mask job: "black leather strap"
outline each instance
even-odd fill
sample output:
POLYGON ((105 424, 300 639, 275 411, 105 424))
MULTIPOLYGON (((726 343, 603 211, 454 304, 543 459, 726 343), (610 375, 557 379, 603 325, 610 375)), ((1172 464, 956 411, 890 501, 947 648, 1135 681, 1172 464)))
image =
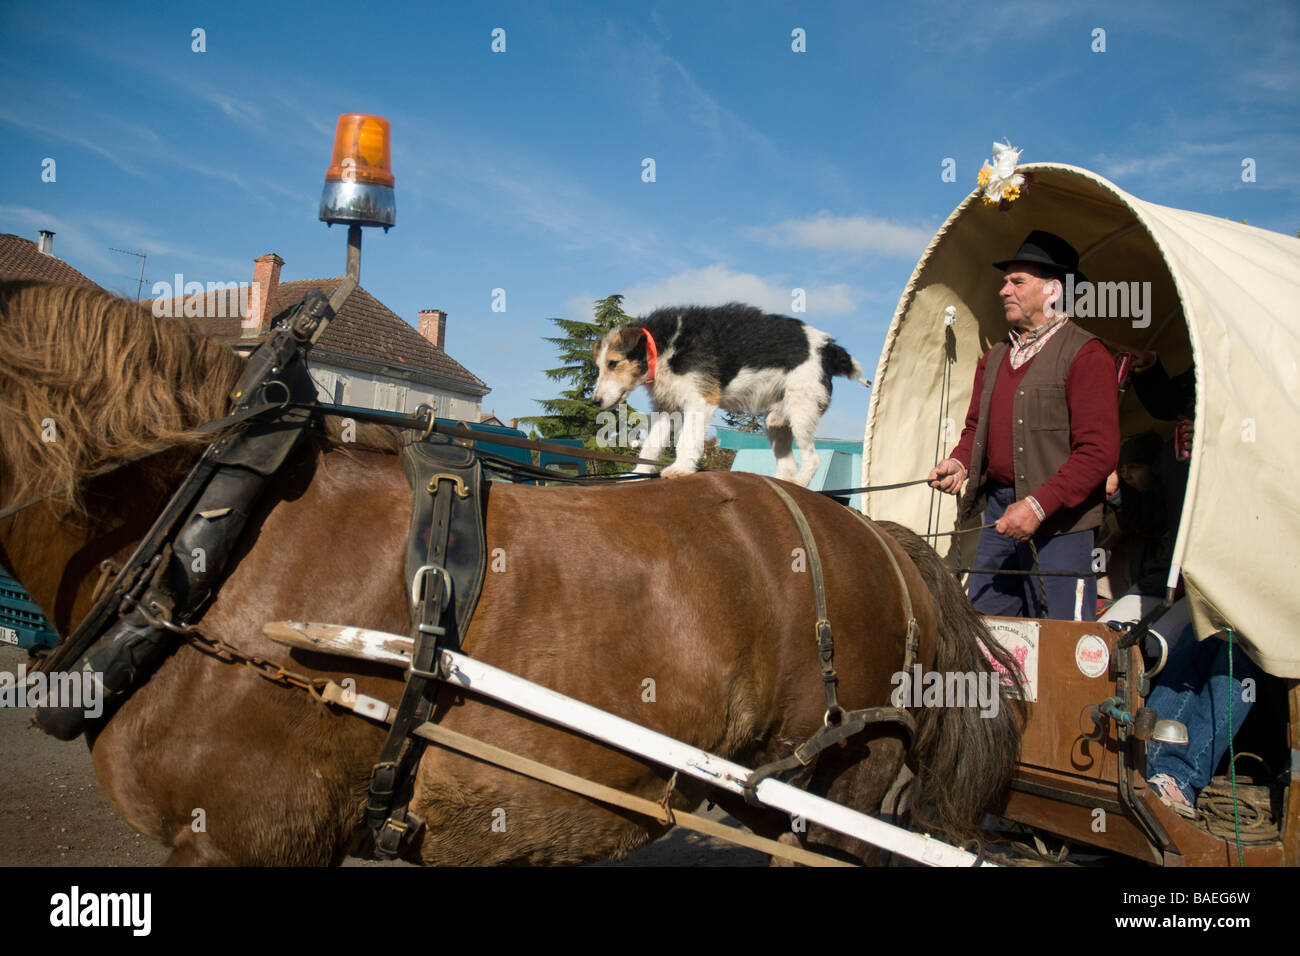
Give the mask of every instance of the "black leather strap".
POLYGON ((410 434, 403 466, 414 492, 406 568, 411 604, 414 647, 406 684, 381 754, 373 769, 365 817, 375 839, 375 853, 382 858, 394 858, 419 831, 422 821, 408 809, 424 740, 410 737, 413 729, 429 720, 437 687, 439 650, 459 647, 477 601, 486 568, 481 467, 472 449, 446 442, 424 442, 410 434))
POLYGON ((793 517, 803 541, 808 560, 808 569, 812 583, 815 608, 814 628, 826 704, 826 719, 828 723, 839 721, 841 710, 837 696, 838 677, 834 667, 834 640, 828 616, 823 570, 816 542, 807 520, 794 500, 776 480, 763 478, 778 495, 793 517))
POLYGON ((744 795, 747 802, 754 806, 762 806, 756 795, 756 788, 766 778, 779 776, 795 769, 810 766, 822 751, 861 732, 873 724, 885 722, 896 723, 907 732, 909 748, 916 732, 916 723, 911 714, 901 708, 891 707, 876 707, 844 712, 838 724, 827 724, 785 758, 758 767, 745 781, 744 795))
MULTIPOLYGON (((795 521, 804 543, 813 590, 815 610, 815 632, 826 703, 825 725, 785 758, 760 766, 746 779, 744 797, 751 805, 760 806, 755 790, 762 780, 800 768, 810 767, 820 753, 828 747, 855 735, 874 723, 887 722, 897 723, 907 731, 909 747, 916 731, 915 719, 904 709, 893 707, 875 707, 846 712, 841 709, 837 697, 837 676, 834 666, 834 642, 828 615, 823 571, 815 539, 806 518, 792 496, 774 479, 764 478, 784 503, 795 521)), ((863 515, 854 511, 882 546, 893 569, 900 588, 906 619, 904 670, 909 670, 918 653, 919 631, 902 569, 880 534, 863 515)))

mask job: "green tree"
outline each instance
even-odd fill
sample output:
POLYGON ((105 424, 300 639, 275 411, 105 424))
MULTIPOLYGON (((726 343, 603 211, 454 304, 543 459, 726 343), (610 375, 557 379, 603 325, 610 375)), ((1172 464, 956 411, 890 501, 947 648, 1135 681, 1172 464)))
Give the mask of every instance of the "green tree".
MULTIPOLYGON (((535 427, 543 438, 582 438, 585 447, 634 454, 637 450, 621 445, 597 444, 597 436, 601 429, 597 419, 600 411, 590 396, 599 375, 592 354, 593 345, 610 330, 632 320, 621 308, 622 294, 613 294, 596 302, 593 319, 588 322, 555 317, 551 318, 563 334, 545 339, 557 346, 562 365, 545 371, 548 379, 569 384, 558 397, 538 401, 547 414, 519 419, 521 423, 535 427)), ((624 466, 600 462, 602 472, 627 470, 624 466)))

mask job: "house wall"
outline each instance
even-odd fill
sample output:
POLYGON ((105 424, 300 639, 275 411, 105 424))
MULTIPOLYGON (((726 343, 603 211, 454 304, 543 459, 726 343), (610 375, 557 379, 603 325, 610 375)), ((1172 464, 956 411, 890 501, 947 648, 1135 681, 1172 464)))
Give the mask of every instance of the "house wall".
POLYGON ((345 368, 314 360, 309 362, 313 380, 316 384, 321 402, 412 414, 420 404, 430 404, 438 417, 477 422, 481 416, 481 398, 408 380, 345 368))

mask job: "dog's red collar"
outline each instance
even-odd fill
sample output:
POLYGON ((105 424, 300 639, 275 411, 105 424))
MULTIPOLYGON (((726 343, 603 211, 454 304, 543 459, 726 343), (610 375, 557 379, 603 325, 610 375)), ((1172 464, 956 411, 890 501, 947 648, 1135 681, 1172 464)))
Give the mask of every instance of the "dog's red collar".
POLYGON ((647 328, 642 327, 641 331, 645 333, 647 346, 648 358, 648 375, 643 384, 649 384, 653 383, 656 371, 658 355, 657 345, 652 335, 647 328))

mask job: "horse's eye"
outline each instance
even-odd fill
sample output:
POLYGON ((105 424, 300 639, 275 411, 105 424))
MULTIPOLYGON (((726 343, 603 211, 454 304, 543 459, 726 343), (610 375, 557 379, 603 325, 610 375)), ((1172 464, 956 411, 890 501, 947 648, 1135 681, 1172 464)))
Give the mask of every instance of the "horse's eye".
POLYGON ((610 370, 615 370, 620 362, 611 360, 607 364, 607 368, 610 370))

